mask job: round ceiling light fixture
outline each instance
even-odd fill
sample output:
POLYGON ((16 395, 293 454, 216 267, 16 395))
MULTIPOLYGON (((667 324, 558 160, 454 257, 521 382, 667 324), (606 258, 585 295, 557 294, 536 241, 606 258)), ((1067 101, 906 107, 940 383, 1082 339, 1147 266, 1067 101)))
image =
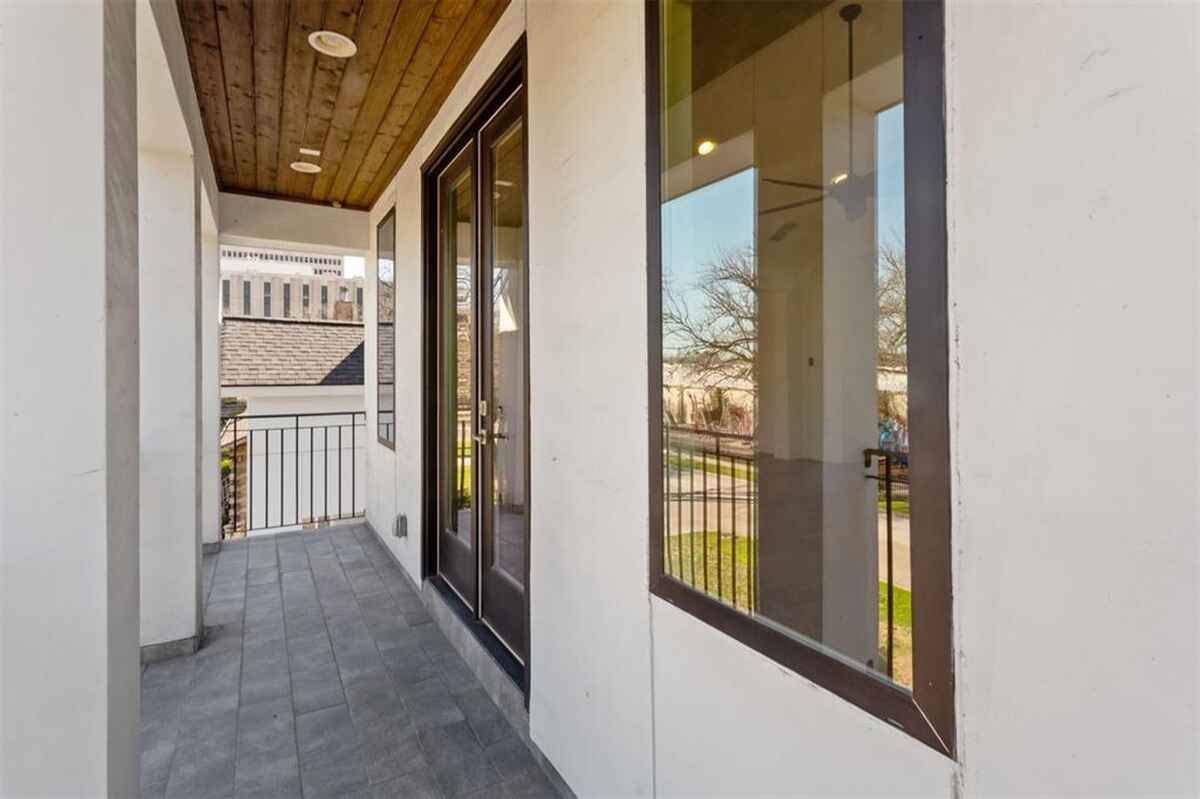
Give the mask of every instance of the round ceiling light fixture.
POLYGON ((309 34, 308 42, 316 51, 325 55, 337 58, 349 58, 355 55, 357 51, 357 47, 354 41, 342 34, 327 30, 318 30, 309 34))
POLYGON ((717 147, 716 142, 707 139, 700 142, 697 147, 697 153, 701 156, 706 156, 712 153, 717 147))
POLYGON ((305 174, 315 174, 319 173, 323 170, 320 165, 303 161, 295 161, 290 164, 290 168, 297 172, 305 174))

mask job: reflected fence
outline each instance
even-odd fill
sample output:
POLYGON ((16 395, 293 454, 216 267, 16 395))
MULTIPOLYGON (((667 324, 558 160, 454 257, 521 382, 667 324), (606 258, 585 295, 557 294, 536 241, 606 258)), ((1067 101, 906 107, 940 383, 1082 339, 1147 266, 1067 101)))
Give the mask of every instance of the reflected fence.
MULTIPOLYGON (((701 592, 747 613, 761 613, 759 553, 760 549, 759 476, 753 436, 668 425, 663 432, 664 538, 663 557, 666 574, 701 592)), ((902 684, 911 685, 912 645, 911 588, 909 541, 909 485, 907 452, 880 449, 863 450, 864 478, 877 484, 875 503, 877 511, 879 608, 877 657, 869 659, 871 667, 902 684)))
POLYGON ((670 425, 664 427, 664 554, 666 574, 735 607, 752 612, 758 608, 758 481, 752 436, 670 425))
POLYGON ((368 438, 365 412, 339 412, 331 413, 244 415, 226 419, 221 434, 222 478, 222 524, 223 538, 282 527, 311 526, 365 515, 365 445, 368 438))

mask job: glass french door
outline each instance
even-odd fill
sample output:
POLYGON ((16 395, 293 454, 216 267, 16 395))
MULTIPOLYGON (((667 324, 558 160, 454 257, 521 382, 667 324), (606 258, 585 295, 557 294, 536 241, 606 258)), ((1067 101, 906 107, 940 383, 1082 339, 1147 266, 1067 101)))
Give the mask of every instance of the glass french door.
POLYGON ((523 662, 526 651, 526 583, 529 521, 528 498, 525 182, 525 132, 520 89, 483 125, 439 177, 439 336, 440 340, 439 463, 440 521, 438 539, 438 570, 483 623, 523 662))

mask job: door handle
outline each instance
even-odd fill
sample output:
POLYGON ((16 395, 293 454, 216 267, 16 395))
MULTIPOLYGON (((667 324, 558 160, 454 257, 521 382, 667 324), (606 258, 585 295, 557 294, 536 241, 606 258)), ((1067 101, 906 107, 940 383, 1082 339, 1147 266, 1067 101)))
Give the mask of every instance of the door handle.
POLYGON ((482 446, 486 446, 488 443, 488 436, 486 432, 479 434, 475 434, 473 437, 474 440, 482 446))

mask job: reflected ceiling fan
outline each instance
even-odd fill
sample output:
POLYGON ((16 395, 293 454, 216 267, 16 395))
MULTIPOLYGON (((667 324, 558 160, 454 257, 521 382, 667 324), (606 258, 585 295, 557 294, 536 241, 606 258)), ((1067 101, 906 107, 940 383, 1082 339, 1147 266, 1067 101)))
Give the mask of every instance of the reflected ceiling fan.
MULTIPOLYGON (((874 188, 874 172, 856 174, 854 160, 854 111, 853 96, 854 74, 854 44, 853 23, 862 14, 862 5, 850 2, 839 10, 839 16, 847 23, 848 43, 848 92, 849 146, 848 171, 834 176, 828 185, 763 177, 764 182, 787 187, 819 192, 816 196, 759 211, 762 216, 822 202, 827 197, 831 197, 840 204, 850 219, 860 219, 865 212, 867 201, 874 188)), ((796 225, 788 222, 769 238, 774 241, 782 240, 796 225)))

